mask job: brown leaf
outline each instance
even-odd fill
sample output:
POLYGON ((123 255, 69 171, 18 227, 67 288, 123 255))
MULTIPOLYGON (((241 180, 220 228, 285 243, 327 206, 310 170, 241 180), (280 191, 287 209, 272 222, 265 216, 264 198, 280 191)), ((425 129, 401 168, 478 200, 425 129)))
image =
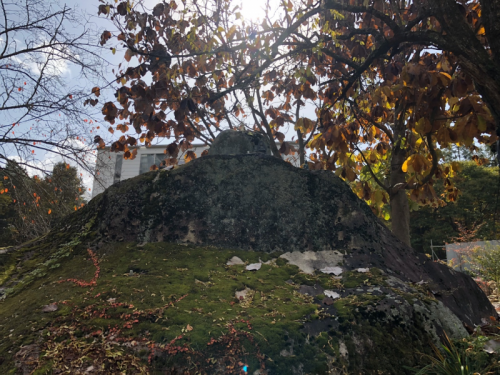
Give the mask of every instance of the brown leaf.
POLYGON ((105 115, 105 120, 111 123, 112 124, 114 124, 114 119, 116 118, 117 114, 117 109, 115 105, 111 102, 107 102, 103 107, 102 112, 103 115, 105 115))
POLYGON ((126 2, 121 2, 117 7, 117 11, 119 15, 123 16, 127 15, 128 11, 127 12, 128 3, 126 2))
POLYGON ((104 31, 101 36, 100 45, 102 46, 110 39, 112 35, 110 31, 104 31))
POLYGON ((156 17, 160 17, 164 12, 165 8, 164 4, 160 3, 153 8, 153 16, 156 17))
POLYGON ((125 53, 124 57, 127 62, 130 62, 131 58, 135 55, 133 51, 131 49, 127 49, 127 51, 125 53))

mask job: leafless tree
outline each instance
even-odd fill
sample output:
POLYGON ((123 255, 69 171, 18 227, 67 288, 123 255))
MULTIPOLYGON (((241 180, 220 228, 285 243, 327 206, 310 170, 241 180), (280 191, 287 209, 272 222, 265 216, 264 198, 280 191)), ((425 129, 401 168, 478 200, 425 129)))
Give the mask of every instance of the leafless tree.
POLYGON ((72 161, 88 172, 93 173, 90 132, 95 125, 95 107, 82 105, 90 91, 89 82, 97 83, 102 77, 104 61, 100 55, 97 32, 85 15, 51 0, 0 0, 0 166, 5 167, 8 161, 15 161, 26 168, 44 173, 50 172, 53 162, 46 166, 40 163, 41 158, 57 161, 72 161))

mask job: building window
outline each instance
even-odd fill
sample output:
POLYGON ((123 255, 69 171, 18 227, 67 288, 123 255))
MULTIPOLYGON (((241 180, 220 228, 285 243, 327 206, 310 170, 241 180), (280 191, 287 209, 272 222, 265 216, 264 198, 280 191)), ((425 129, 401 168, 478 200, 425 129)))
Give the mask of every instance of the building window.
POLYGON ((123 156, 124 155, 118 154, 116 157, 115 167, 113 183, 115 183, 120 182, 122 170, 123 156))
POLYGON ((166 155, 162 153, 163 154, 145 154, 141 155, 140 163, 140 167, 139 174, 142 174, 147 172, 150 171, 150 167, 154 165, 159 166, 162 161, 166 158, 166 155))

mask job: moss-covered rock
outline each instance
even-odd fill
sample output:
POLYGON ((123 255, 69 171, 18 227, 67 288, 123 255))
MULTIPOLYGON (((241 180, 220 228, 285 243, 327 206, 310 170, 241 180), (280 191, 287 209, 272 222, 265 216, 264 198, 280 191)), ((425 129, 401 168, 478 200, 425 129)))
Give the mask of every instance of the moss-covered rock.
POLYGON ((402 374, 419 363, 421 353, 431 353, 429 343, 436 343, 445 333, 456 338, 467 336, 462 323, 472 326, 497 314, 472 279, 426 259, 400 243, 372 214, 368 207, 356 198, 343 182, 329 173, 299 170, 276 158, 263 155, 208 156, 171 171, 152 172, 113 186, 46 236, 18 248, 6 249, 0 253, 2 300, 0 312, 0 373, 65 371, 95 373, 240 373, 246 366, 250 374, 272 374, 402 374), (244 264, 227 265, 236 256, 244 264), (257 270, 247 270, 247 265, 259 263, 257 270))

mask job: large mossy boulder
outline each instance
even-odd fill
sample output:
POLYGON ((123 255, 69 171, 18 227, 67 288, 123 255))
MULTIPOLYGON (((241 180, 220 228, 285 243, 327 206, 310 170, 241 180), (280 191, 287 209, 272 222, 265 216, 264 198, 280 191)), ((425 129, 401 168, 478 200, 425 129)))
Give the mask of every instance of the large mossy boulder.
POLYGON ((249 374, 407 374, 407 366, 419 366, 420 353, 428 353, 445 333, 454 339, 468 336, 464 326, 473 327, 497 315, 487 298, 471 278, 432 261, 398 241, 346 184, 331 173, 302 170, 266 154, 209 155, 170 171, 156 171, 113 185, 49 234, 20 248, 4 250, 1 256, 3 300, 0 305, 0 373, 54 371, 67 367, 71 373, 176 373, 240 374, 246 368, 249 374))

